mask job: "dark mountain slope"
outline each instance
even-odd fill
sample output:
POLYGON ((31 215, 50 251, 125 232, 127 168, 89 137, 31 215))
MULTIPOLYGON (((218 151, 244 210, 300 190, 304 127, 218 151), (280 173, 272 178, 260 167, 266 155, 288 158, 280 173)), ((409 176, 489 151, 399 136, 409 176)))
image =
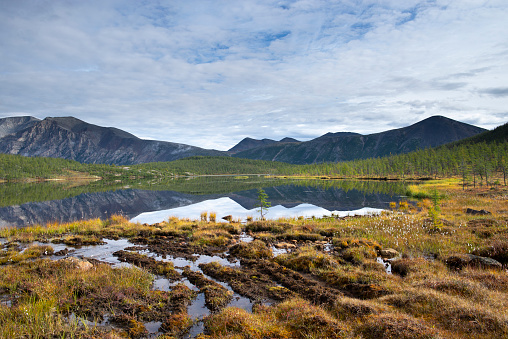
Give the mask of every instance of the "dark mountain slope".
POLYGON ((281 141, 277 141, 270 139, 262 139, 260 140, 247 137, 245 138, 232 148, 227 151, 233 153, 244 151, 255 148, 269 145, 285 143, 299 143, 299 141, 295 139, 286 137, 280 140, 281 141))
POLYGON ((379 157, 388 155, 405 153, 420 149, 437 146, 476 135, 487 130, 440 116, 434 116, 407 127, 368 135, 363 135, 355 133, 328 133, 315 139, 297 144, 278 144, 265 146, 237 153, 234 157, 264 160, 278 161, 296 164, 302 164, 344 161, 379 157))
POLYGON ((21 117, 12 117, 0 119, 0 138, 1 138, 9 134, 16 133, 17 131, 25 129, 31 126, 40 121, 41 120, 34 117, 26 116, 21 117))
POLYGON ((487 131, 465 139, 445 145, 446 147, 451 148, 455 146, 470 144, 482 143, 483 142, 487 143, 496 142, 500 143, 504 142, 508 142, 508 123, 497 127, 491 131, 487 131))
POLYGON ((116 128, 110 128, 89 124, 73 117, 65 117, 61 118, 47 118, 43 120, 30 120, 14 123, 4 120, 13 118, 0 119, 0 126, 11 126, 3 130, 11 133, 7 134, 0 138, 0 153, 17 154, 28 156, 38 156, 64 158, 86 163, 98 163, 122 165, 162 161, 170 161, 191 156, 201 155, 206 156, 224 156, 224 152, 204 149, 187 145, 168 142, 147 140, 140 139, 133 135, 116 128))

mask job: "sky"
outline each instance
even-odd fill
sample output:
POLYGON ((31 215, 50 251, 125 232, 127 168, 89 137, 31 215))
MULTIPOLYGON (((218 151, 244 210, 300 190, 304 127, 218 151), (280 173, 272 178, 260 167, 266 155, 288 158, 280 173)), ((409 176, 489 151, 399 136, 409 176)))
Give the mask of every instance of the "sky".
POLYGON ((353 132, 368 134, 407 126, 434 115, 439 115, 489 129, 508 122, 508 0, 342 0, 170 0, 166 1, 134 0, 0 0, 0 118, 27 115, 38 117, 72 116, 96 125, 120 128, 141 138, 169 141, 226 151, 245 137, 279 139, 290 137, 305 141, 329 132, 353 132))

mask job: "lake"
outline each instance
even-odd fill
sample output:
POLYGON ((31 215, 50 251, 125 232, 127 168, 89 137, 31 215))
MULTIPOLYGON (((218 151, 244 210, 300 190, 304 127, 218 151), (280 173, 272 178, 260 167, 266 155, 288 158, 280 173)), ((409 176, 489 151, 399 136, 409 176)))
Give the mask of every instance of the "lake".
POLYGON ((274 219, 285 217, 320 217, 333 214, 339 215, 375 213, 388 208, 390 201, 398 201, 405 191, 404 183, 398 182, 324 180, 297 180, 266 178, 262 176, 237 177, 231 176, 216 176, 214 177, 197 177, 155 181, 132 180, 128 181, 76 183, 63 182, 21 183, 0 184, 0 227, 22 227, 35 224, 45 224, 51 222, 70 222, 82 219, 105 218, 115 214, 120 214, 135 222, 146 223, 160 222, 174 216, 181 218, 199 219, 202 212, 215 212, 219 221, 224 216, 231 215, 235 219, 244 220, 248 217, 259 218, 259 213, 256 207, 259 188, 264 188, 272 207, 268 211, 267 218, 274 219))

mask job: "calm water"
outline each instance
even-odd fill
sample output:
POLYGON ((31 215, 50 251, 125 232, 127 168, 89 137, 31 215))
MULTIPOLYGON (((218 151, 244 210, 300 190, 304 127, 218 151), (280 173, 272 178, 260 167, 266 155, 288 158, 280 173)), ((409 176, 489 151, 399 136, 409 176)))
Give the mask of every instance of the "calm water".
POLYGON ((68 222, 81 219, 106 218, 114 214, 121 214, 134 221, 150 223, 166 220, 171 216, 185 218, 198 219, 201 212, 216 212, 218 219, 229 214, 236 219, 244 219, 250 216, 255 218, 260 215, 256 208, 258 188, 262 187, 268 195, 271 206, 266 218, 293 217, 319 217, 333 213, 341 215, 368 213, 388 208, 389 202, 397 200, 404 191, 404 186, 400 183, 336 181, 328 180, 298 181, 271 179, 256 176, 247 178, 229 177, 215 177, 172 180, 163 183, 157 182, 125 182, 105 183, 99 182, 78 186, 66 183, 0 184, 0 227, 12 226, 21 227, 33 224, 44 224, 50 222, 68 222))

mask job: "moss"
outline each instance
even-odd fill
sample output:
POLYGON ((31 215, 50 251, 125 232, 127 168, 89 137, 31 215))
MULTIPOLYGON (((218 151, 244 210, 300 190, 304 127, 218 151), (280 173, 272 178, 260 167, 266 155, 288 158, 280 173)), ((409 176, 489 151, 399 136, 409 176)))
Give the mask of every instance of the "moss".
POLYGON ((261 258, 269 258, 273 256, 271 248, 266 245, 266 243, 260 240, 255 240, 249 243, 241 242, 232 246, 229 250, 230 255, 239 257, 244 258, 254 259, 261 258))
POLYGON ((501 338, 508 335, 508 320, 507 316, 504 312, 494 311, 485 307, 484 303, 479 304, 476 302, 469 301, 437 291, 425 289, 406 289, 401 293, 384 297, 383 300, 388 304, 396 307, 416 317, 427 315, 442 328, 447 330, 470 335, 480 335, 487 334, 491 337, 501 338))
POLYGON ((387 339, 391 338, 410 339, 431 339, 439 337, 437 331, 431 328, 419 321, 409 316, 402 314, 382 314, 370 316, 357 330, 357 333, 366 339, 387 339))
POLYGON ((172 262, 157 261, 155 259, 139 253, 121 250, 113 253, 120 261, 130 263, 142 268, 146 269, 154 274, 165 276, 172 280, 177 280, 181 278, 181 275, 176 271, 174 266, 172 262))
POLYGON ((355 265, 360 265, 364 263, 366 259, 373 259, 377 257, 376 251, 372 248, 361 246, 363 247, 350 247, 346 248, 338 253, 338 256, 347 261, 355 265))
POLYGON ((323 253, 316 250, 312 247, 303 247, 297 251, 289 254, 278 255, 275 259, 275 261, 284 266, 298 271, 307 272, 311 272, 315 270, 324 269, 330 269, 334 268, 338 266, 338 262, 329 255, 323 253))
POLYGON ((161 330, 166 331, 166 336, 171 335, 175 336, 180 337, 189 330, 193 323, 193 321, 186 312, 182 313, 171 314, 168 318, 164 320, 163 324, 161 326, 161 330))
POLYGON ((68 246, 77 247, 93 245, 101 245, 106 243, 100 238, 96 236, 90 235, 87 236, 83 235, 70 235, 60 238, 56 238, 52 240, 52 243, 62 243, 68 245, 68 246))
POLYGON ((130 319, 128 323, 128 333, 131 338, 140 338, 146 334, 147 334, 147 331, 143 323, 140 322, 134 319, 130 319))
POLYGON ((221 312, 208 318, 205 323, 206 327, 212 338, 315 338, 344 338, 349 337, 349 329, 336 319, 331 316, 324 310, 300 299, 294 299, 272 307, 260 306, 256 307, 253 313, 249 313, 244 310, 232 307, 225 309, 221 312))
POLYGON ((276 223, 272 221, 255 221, 248 224, 247 223, 246 229, 247 231, 258 232, 268 232, 276 234, 279 234, 293 227, 293 225, 286 223, 276 223))
POLYGON ((55 252, 52 247, 48 245, 32 245, 27 248, 23 251, 19 251, 19 246, 8 246, 11 250, 4 251, 0 251, 0 265, 7 264, 13 264, 24 261, 30 259, 34 259, 39 258, 43 256, 47 256, 51 255, 55 252))

